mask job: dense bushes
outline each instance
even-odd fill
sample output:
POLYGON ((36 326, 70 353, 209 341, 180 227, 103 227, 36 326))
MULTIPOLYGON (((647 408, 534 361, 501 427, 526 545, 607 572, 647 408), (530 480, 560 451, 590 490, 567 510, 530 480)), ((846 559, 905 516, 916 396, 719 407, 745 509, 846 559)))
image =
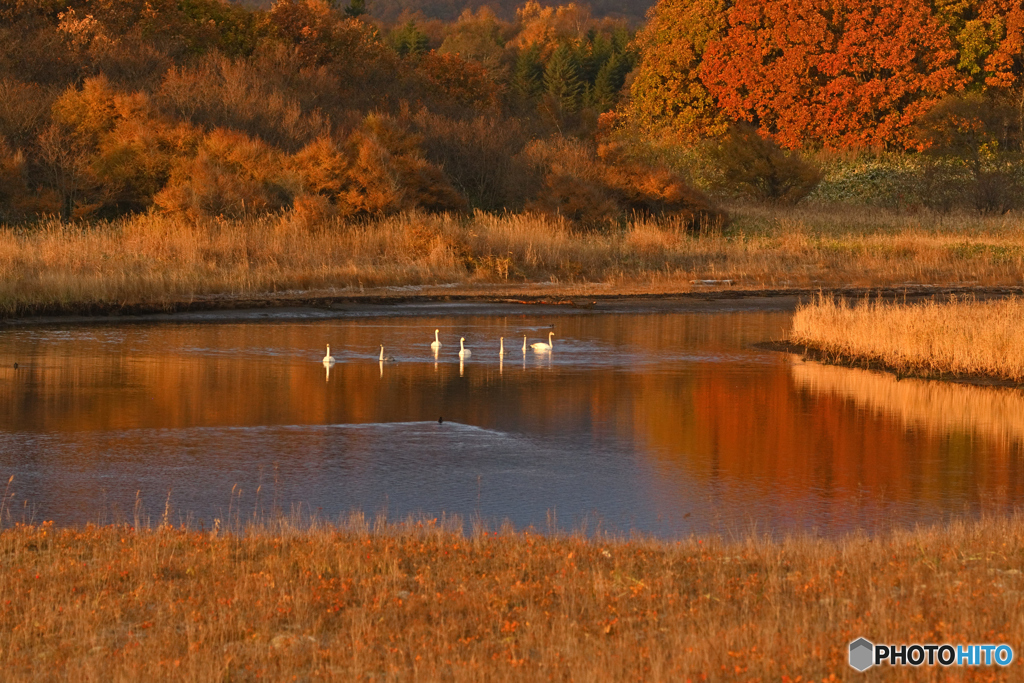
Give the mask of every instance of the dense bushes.
POLYGON ((527 206, 532 210, 557 215, 590 227, 604 225, 610 218, 676 215, 689 230, 696 231, 721 225, 725 218, 704 195, 694 189, 681 177, 665 168, 647 165, 630 159, 622 146, 607 143, 596 148, 573 140, 556 139, 551 141, 535 141, 525 149, 523 155, 542 184, 527 206))
POLYGON ((278 0, 257 11, 215 0, 126 0, 70 0, 67 4, 41 0, 0 1, 0 170, 5 184, 0 202, 3 220, 25 219, 38 212, 58 213, 65 218, 106 217, 149 210, 235 216, 294 208, 305 217, 383 215, 407 210, 448 211, 520 209, 535 199, 550 168, 532 166, 521 154, 529 142, 555 135, 588 137, 599 113, 614 106, 633 60, 625 23, 593 18, 584 6, 543 7, 528 1, 513 21, 486 10, 465 13, 451 25, 405 19, 402 30, 390 32, 353 8, 322 0, 278 0))
POLYGON ((714 180, 715 185, 726 192, 742 195, 761 201, 784 203, 796 203, 808 195, 821 180, 821 173, 815 166, 807 162, 796 152, 783 150, 777 143, 760 135, 751 126, 733 125, 713 154, 717 162, 717 176, 714 180))

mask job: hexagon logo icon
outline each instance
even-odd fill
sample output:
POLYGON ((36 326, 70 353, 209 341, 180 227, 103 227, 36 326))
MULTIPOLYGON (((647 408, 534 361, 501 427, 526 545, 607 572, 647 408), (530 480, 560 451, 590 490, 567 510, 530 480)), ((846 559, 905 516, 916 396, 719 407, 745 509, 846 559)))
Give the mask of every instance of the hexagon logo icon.
POLYGON ((850 643, 849 648, 849 665, 857 671, 862 672, 873 666, 873 651, 874 647, 871 642, 862 637, 850 643))

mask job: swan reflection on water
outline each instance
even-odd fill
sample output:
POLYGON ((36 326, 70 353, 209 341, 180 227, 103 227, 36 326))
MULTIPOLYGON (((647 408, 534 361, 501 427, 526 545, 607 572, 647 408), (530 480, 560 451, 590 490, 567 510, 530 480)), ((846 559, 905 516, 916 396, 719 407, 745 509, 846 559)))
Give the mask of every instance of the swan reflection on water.
POLYGON ((330 382, 329 381, 330 370, 331 366, 335 364, 336 360, 330 353, 330 346, 328 343, 326 346, 326 353, 322 360, 322 364, 324 365, 326 372, 326 382, 330 382))
MULTIPOLYGON (((550 355, 553 348, 553 332, 549 332, 548 342, 528 343, 528 336, 524 334, 522 347, 523 359, 523 370, 527 368, 526 358, 528 346, 537 354, 548 358, 550 367, 550 355)), ((466 337, 460 337, 460 346, 458 357, 460 362, 459 377, 465 377, 465 360, 471 358, 472 350, 465 345, 466 337)), ((435 332, 435 337, 430 346, 434 362, 434 371, 438 372, 439 368, 440 352, 443 345, 439 339, 439 327, 435 332)), ((383 377, 385 363, 396 362, 396 358, 388 354, 381 342, 378 355, 379 377, 383 377)), ((325 368, 325 381, 330 382, 330 368, 338 361, 331 355, 329 343, 322 361, 325 368)), ((503 335, 499 339, 498 359, 499 363, 499 374, 503 374, 505 350, 503 335)))

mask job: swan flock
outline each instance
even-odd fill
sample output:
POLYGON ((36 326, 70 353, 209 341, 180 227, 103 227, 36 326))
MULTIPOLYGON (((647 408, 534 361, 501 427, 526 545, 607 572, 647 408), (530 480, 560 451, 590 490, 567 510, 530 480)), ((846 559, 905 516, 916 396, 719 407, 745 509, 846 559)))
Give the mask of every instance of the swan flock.
MULTIPOLYGON (((538 354, 550 353, 553 349, 553 332, 549 332, 548 342, 539 342, 528 345, 528 337, 524 335, 523 340, 522 351, 525 358, 528 347, 538 354)), ((464 360, 472 356, 472 350, 465 346, 465 337, 460 337, 459 360, 464 360)), ((439 329, 435 329, 435 338, 429 345, 436 359, 442 345, 439 338, 439 329)), ((326 353, 322 360, 323 365, 329 367, 337 363, 336 358, 331 355, 330 344, 326 344, 326 353)), ((386 354, 384 346, 381 343, 378 359, 381 363, 396 361, 394 357, 386 354)), ((504 337, 499 338, 499 359, 505 356, 504 337)))

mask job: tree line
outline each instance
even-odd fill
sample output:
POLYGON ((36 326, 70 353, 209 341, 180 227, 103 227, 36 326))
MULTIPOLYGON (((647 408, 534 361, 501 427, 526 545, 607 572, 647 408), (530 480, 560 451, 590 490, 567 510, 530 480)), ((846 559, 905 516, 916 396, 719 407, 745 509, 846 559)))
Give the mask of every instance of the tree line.
POLYGON ((313 217, 378 215, 413 209, 444 211, 524 209, 554 212, 571 220, 602 220, 638 211, 681 212, 696 221, 706 218, 711 205, 667 169, 640 165, 616 149, 595 145, 601 115, 618 105, 635 59, 630 26, 624 21, 595 17, 582 5, 544 6, 528 1, 507 21, 486 8, 462 13, 454 22, 410 19, 393 26, 374 20, 362 2, 336 3, 323 0, 278 0, 265 10, 208 0, 0 0, 0 218, 9 221, 49 214, 68 219, 107 218, 143 210, 234 217, 279 210, 303 211, 313 217))

